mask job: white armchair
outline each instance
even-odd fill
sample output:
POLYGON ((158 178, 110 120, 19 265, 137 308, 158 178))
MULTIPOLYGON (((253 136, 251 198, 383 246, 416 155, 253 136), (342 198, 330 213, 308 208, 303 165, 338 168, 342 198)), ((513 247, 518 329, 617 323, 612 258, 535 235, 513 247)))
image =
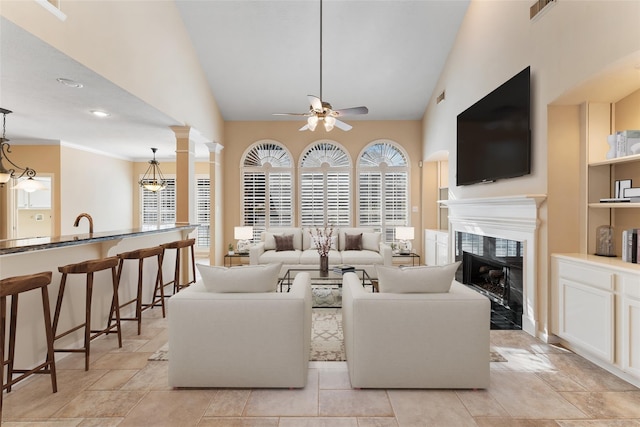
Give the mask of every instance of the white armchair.
POLYGON ((173 387, 274 387, 304 387, 307 381, 311 336, 311 294, 310 279, 308 273, 301 273, 296 276, 290 292, 238 293, 217 293, 207 291, 201 283, 197 283, 169 298, 169 385, 173 387))
POLYGON ((487 298, 455 281, 448 293, 372 293, 365 291, 358 277, 352 273, 346 273, 343 279, 343 327, 347 364, 352 387, 360 388, 487 388, 489 383, 490 346, 489 342, 490 320, 490 303, 487 298))

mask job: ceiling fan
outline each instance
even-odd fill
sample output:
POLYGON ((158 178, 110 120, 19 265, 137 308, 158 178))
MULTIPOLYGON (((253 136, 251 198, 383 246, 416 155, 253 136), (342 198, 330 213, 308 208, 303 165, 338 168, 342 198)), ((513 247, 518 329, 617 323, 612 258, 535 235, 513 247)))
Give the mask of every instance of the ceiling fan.
POLYGON ((274 115, 302 116, 307 117, 307 124, 299 129, 301 131, 309 130, 314 131, 318 123, 322 121, 326 131, 331 131, 335 126, 344 131, 349 131, 353 127, 337 118, 348 115, 368 114, 368 108, 364 106, 354 107, 334 110, 330 103, 322 100, 322 6, 322 0, 320 0, 320 97, 313 95, 308 95, 310 107, 309 111, 302 113, 274 113, 274 115))

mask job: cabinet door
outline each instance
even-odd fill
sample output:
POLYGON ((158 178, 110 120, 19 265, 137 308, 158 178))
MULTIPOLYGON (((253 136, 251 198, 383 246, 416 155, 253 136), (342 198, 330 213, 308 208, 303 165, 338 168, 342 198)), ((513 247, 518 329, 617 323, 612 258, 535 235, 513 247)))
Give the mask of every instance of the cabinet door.
POLYGON ((622 340, 622 360, 623 370, 639 378, 640 378, 640 299, 632 298, 624 296, 622 300, 623 322, 621 334, 622 340))
POLYGON ((571 343, 581 347, 590 353, 610 363, 614 363, 614 295, 612 291, 597 288, 565 278, 559 277, 559 335, 571 343))

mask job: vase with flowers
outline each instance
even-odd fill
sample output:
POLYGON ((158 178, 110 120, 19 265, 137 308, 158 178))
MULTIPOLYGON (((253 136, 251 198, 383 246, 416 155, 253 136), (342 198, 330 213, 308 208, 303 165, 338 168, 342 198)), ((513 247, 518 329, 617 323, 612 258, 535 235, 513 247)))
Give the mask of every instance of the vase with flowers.
POLYGON ((324 228, 316 227, 315 230, 311 229, 309 231, 310 235, 311 233, 312 240, 320 256, 320 269, 321 273, 328 274, 328 258, 332 243, 333 226, 325 226, 324 228))

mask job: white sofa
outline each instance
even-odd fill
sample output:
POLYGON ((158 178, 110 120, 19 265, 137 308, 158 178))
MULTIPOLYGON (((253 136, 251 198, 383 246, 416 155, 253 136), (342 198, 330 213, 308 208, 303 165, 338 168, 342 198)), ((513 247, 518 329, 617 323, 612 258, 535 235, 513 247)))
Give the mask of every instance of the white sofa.
POLYGON ((169 298, 169 385, 173 387, 240 387, 245 388, 278 387, 297 388, 304 387, 307 383, 311 336, 311 291, 309 274, 303 273, 296 276, 290 292, 236 293, 217 293, 208 291, 200 281, 169 298))
MULTIPOLYGON (((282 262, 281 278, 289 268, 318 268, 320 260, 319 254, 313 243, 311 235, 307 228, 291 227, 283 227, 279 228, 271 228, 267 231, 261 233, 261 241, 250 248, 250 265, 257 265, 282 262), (294 250, 284 251, 276 251, 274 235, 293 235, 293 244, 294 250)), ((339 264, 346 264, 366 270, 370 277, 375 278, 376 274, 375 265, 392 265, 392 254, 391 247, 382 241, 381 232, 375 232, 373 228, 359 227, 355 228, 342 228, 333 230, 336 237, 336 249, 332 249, 329 253, 329 268, 339 264), (363 233, 363 250, 345 250, 346 234, 353 235, 363 233)))
POLYGON ((489 342, 490 320, 490 303, 487 298, 457 282, 453 282, 450 291, 446 293, 371 293, 364 290, 358 277, 352 273, 346 273, 343 279, 343 327, 346 355, 351 385, 356 388, 454 388, 458 389, 487 388, 489 384, 490 346, 489 342))

